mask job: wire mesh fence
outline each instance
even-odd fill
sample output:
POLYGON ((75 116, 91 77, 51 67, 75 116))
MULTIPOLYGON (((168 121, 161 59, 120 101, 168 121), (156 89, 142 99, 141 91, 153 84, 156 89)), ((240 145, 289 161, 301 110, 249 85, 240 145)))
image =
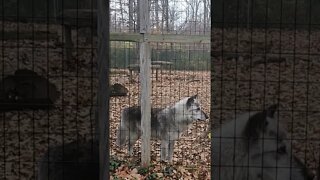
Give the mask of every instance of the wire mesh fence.
POLYGON ((318 115, 319 103, 317 99, 319 68, 318 40, 319 35, 315 8, 318 4, 314 1, 276 1, 215 1, 213 7, 217 10, 213 13, 212 48, 212 98, 211 110, 214 121, 212 148, 213 163, 212 170, 213 177, 219 179, 312 179, 319 169, 319 124, 318 115), (250 115, 242 115, 243 113, 250 111, 250 115), (275 103, 278 107, 273 106, 275 103))
POLYGON ((110 38, 115 40, 111 42, 111 73, 110 80, 112 85, 121 84, 125 96, 111 97, 110 102, 110 155, 114 168, 111 172, 112 178, 163 178, 168 179, 183 178, 210 179, 210 142, 208 138, 201 139, 200 135, 207 129, 208 121, 195 121, 198 119, 205 120, 210 111, 210 68, 210 46, 209 42, 210 28, 210 1, 181 1, 177 0, 163 1, 149 1, 150 25, 150 36, 149 41, 151 49, 151 81, 152 85, 151 96, 152 111, 151 116, 151 166, 147 168, 140 166, 141 140, 136 141, 141 134, 140 120, 141 116, 139 108, 141 95, 141 80, 139 54, 139 39, 133 33, 139 33, 139 19, 138 15, 139 1, 124 1, 112 0, 110 4, 110 38), (184 97, 189 97, 190 105, 187 109, 187 101, 184 97), (200 39, 206 37, 207 43, 201 43, 200 39), (171 163, 166 162, 172 154, 171 163), (119 39, 118 34, 122 34, 121 41, 119 39), (197 94, 197 99, 190 98, 197 94), (128 145, 134 147, 128 150, 128 145), (199 111, 196 107, 201 108, 199 111), (131 156, 128 154, 132 151, 131 156))
POLYGON ((0 140, 1 147, 0 160, 0 179, 64 179, 85 178, 85 173, 91 179, 98 179, 99 172, 97 147, 97 143, 95 139, 95 124, 96 92, 98 79, 96 73, 96 24, 95 1, 41 1, 33 0, 31 1, 1 1, 0 9, 1 13, 0 23, 1 28, 0 93, 0 131, 1 135, 0 140))
MULTIPOLYGON (((104 69, 102 74, 110 71, 110 108, 105 110, 110 113, 109 124, 109 140, 110 150, 109 169, 111 178, 188 179, 308 179, 319 178, 319 134, 318 106, 319 72, 319 31, 318 2, 310 0, 222 1, 194 0, 149 0, 151 31, 149 42, 151 49, 151 102, 154 109, 151 120, 153 124, 151 130, 155 138, 151 144, 151 164, 148 168, 140 166, 141 142, 134 137, 139 135, 139 110, 133 108, 140 105, 141 91, 141 79, 139 58, 141 37, 139 29, 141 22, 138 14, 140 1, 132 0, 101 1, 110 4, 110 60, 110 69, 104 69), (132 148, 118 146, 127 132, 132 148), (207 41, 211 32, 211 44, 207 41), (213 126, 209 126, 208 114, 213 126)), ((0 7, 1 20, 0 85, 0 145, 0 179, 97 179, 102 170, 98 163, 101 147, 96 139, 99 126, 96 121, 97 100, 106 99, 97 93, 98 83, 97 40, 97 2, 84 0, 70 1, 42 1, 32 0, 30 4, 23 1, 2 0, 0 7)))
MULTIPOLYGON (((1 154, 0 175, 1 179, 97 179, 100 171, 98 164, 99 158, 98 154, 102 155, 96 139, 96 131, 100 128, 95 120, 96 101, 106 97, 98 97, 96 90, 98 86, 96 45, 97 17, 97 2, 81 0, 73 1, 40 1, 34 0, 29 3, 17 1, 1 1, 1 84, 0 88, 1 108, 1 144, 3 150, 1 154)), ((209 43, 181 43, 181 37, 175 42, 175 36, 182 35, 184 39, 193 35, 208 36, 210 25, 210 16, 209 1, 150 1, 150 8, 153 34, 172 34, 165 39, 172 38, 173 42, 159 42, 159 37, 152 43, 152 74, 153 90, 152 101, 154 106, 163 108, 168 105, 172 105, 186 96, 190 96, 197 94, 203 104, 200 119, 204 119, 209 112, 209 43)), ((138 153, 139 149, 135 146, 133 158, 125 162, 125 153, 114 145, 115 139, 115 129, 119 126, 121 109, 138 104, 139 92, 138 64, 139 44, 129 38, 128 42, 112 42, 110 46, 111 82, 110 131, 111 149, 110 170, 117 176, 123 166, 130 167, 138 153), (118 167, 119 162, 123 165, 118 167)), ((184 154, 195 140, 196 135, 206 128, 206 122, 192 124, 192 128, 185 131, 182 139, 174 149, 174 163, 182 165, 178 174, 171 174, 178 169, 165 166, 165 171, 159 170, 147 172, 146 176, 153 177, 157 171, 169 177, 186 176, 195 170, 196 177, 208 177, 209 158, 209 141, 200 140, 198 147, 188 153, 184 154), (205 144, 205 148, 200 148, 200 143, 205 144)), ((110 31, 116 33, 136 33, 140 23, 137 14, 138 1, 110 1, 110 31)), ((158 148, 153 155, 157 155, 160 147, 154 144, 158 148)), ((153 158, 154 163, 158 158, 153 158)))

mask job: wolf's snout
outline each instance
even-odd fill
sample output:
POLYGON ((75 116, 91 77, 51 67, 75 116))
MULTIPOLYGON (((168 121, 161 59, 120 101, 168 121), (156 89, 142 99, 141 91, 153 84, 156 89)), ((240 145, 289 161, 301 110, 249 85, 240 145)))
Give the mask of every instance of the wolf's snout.
POLYGON ((206 113, 205 114, 202 110, 201 113, 201 117, 197 119, 200 120, 205 120, 209 118, 206 113))
POLYGON ((204 112, 205 119, 208 119, 209 118, 207 114, 205 113, 204 112))

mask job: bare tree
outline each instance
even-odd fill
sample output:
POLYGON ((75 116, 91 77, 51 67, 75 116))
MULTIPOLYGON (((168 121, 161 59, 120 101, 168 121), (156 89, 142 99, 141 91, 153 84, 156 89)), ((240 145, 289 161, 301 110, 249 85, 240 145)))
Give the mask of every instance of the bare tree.
POLYGON ((155 0, 155 19, 156 25, 155 25, 158 32, 160 27, 159 22, 159 13, 160 9, 159 4, 159 0, 155 0))
POLYGON ((136 25, 135 32, 139 32, 140 22, 139 13, 136 12, 139 12, 139 5, 140 1, 139 0, 137 1, 138 2, 134 1, 135 11, 136 19, 135 17, 136 21, 136 25))
POLYGON ((129 19, 128 24, 129 28, 129 32, 132 32, 134 29, 134 12, 133 1, 135 0, 129 0, 128 4, 129 14, 128 13, 129 19))
MULTIPOLYGON (((173 30, 179 33, 188 33, 189 34, 200 33, 204 34, 210 30, 210 0, 188 0, 180 1, 158 0, 150 0, 150 17, 153 24, 151 25, 156 31, 161 32, 169 32, 173 30)), ((138 16, 139 5, 140 1, 136 0, 115 0, 112 8, 111 19, 111 28, 114 24, 115 29, 125 29, 129 28, 129 32, 139 32, 139 24, 140 24, 138 16)))
POLYGON ((168 33, 169 29, 169 24, 168 26, 169 20, 169 11, 168 13, 169 7, 168 0, 161 0, 162 9, 162 13, 161 28, 162 30, 166 30, 168 33))
POLYGON ((164 6, 165 10, 164 17, 166 24, 166 31, 169 32, 170 31, 169 26, 169 5, 168 0, 165 0, 165 8, 164 6))
POLYGON ((121 31, 121 29, 124 25, 124 12, 123 7, 124 9, 123 5, 122 0, 119 0, 120 12, 120 18, 121 16, 120 23, 121 21, 120 29, 121 31))
POLYGON ((204 12, 204 17, 203 15, 204 20, 203 23, 204 33, 206 33, 208 24, 208 18, 209 20, 208 14, 211 13, 207 11, 210 11, 210 7, 209 4, 210 4, 207 0, 203 0, 203 4, 204 10, 203 8, 204 12))
POLYGON ((180 24, 180 29, 185 32, 188 32, 193 34, 196 33, 205 32, 203 33, 208 32, 208 31, 210 27, 210 1, 208 0, 186 0, 184 1, 187 6, 185 13, 185 21, 182 26, 180 24))

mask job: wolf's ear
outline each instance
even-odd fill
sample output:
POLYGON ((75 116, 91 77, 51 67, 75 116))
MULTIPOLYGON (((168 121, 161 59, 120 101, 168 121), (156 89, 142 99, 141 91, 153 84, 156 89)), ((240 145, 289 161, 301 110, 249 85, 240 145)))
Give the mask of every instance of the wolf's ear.
POLYGON ((274 113, 275 113, 277 109, 277 105, 273 105, 263 111, 255 113, 255 114, 250 117, 249 118, 243 132, 243 135, 251 141, 249 142, 254 142, 260 137, 261 133, 265 132, 269 124, 267 117, 274 117, 274 113))
POLYGON ((197 99, 198 98, 198 94, 196 94, 192 96, 188 99, 192 98, 190 99, 197 99))
POLYGON ((275 112, 276 112, 278 108, 278 104, 276 104, 269 106, 265 111, 267 116, 273 118, 274 118, 275 112))
POLYGON ((267 117, 275 118, 274 117, 275 113, 279 105, 275 104, 270 106, 267 109, 262 112, 259 112, 250 117, 247 123, 243 133, 245 137, 246 137, 249 139, 254 140, 258 138, 262 132, 265 132, 269 123, 267 119, 267 117))
POLYGON ((197 95, 198 97, 197 93, 196 95, 189 97, 186 104, 188 109, 192 104, 193 102, 194 104, 194 100, 197 99, 197 95))
POLYGON ((250 117, 249 118, 242 134, 250 140, 254 140, 253 141, 259 138, 260 134, 265 131, 268 125, 268 121, 267 120, 265 111, 263 112, 259 112, 255 114, 250 117))

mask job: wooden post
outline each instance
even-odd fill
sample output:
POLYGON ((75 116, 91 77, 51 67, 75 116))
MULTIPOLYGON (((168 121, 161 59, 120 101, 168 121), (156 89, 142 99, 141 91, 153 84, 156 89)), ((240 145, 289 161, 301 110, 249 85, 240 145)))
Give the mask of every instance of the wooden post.
POLYGON ((109 83, 109 69, 110 65, 109 50, 109 1, 105 0, 98 0, 97 3, 98 11, 97 15, 98 23, 98 60, 97 58, 98 66, 98 71, 99 83, 97 97, 97 103, 96 128, 96 136, 99 140, 99 180, 105 180, 109 179, 109 161, 108 163, 109 155, 109 96, 110 92, 109 83))
POLYGON ((141 151, 141 160, 142 166, 149 166, 150 160, 150 140, 151 132, 150 134, 151 124, 151 109, 150 105, 151 105, 150 101, 151 89, 151 69, 150 46, 148 40, 148 34, 150 30, 149 17, 150 19, 149 12, 149 0, 140 0, 139 3, 139 8, 140 30, 140 34, 143 34, 143 39, 140 45, 140 65, 141 99, 141 112, 142 116, 141 123, 142 134, 141 138, 142 142, 141 151))

